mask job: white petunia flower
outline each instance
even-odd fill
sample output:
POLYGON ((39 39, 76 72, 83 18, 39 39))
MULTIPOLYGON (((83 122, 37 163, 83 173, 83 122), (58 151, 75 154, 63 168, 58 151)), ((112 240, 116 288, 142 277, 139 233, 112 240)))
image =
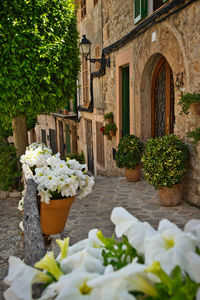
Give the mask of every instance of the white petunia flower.
POLYGON ((42 297, 38 300, 50 300, 48 299, 63 300, 65 299, 70 300, 87 300, 91 299, 90 297, 91 291, 92 293, 92 288, 87 285, 87 283, 89 280, 99 276, 99 274, 83 272, 79 273, 72 273, 62 276, 58 282, 54 283, 47 287, 43 293, 42 297))
POLYGON ((194 219, 191 220, 185 225, 184 230, 186 233, 190 233, 194 235, 197 239, 198 243, 198 247, 200 248, 200 220, 194 219))
POLYGON ((18 258, 11 256, 9 259, 9 268, 7 277, 4 279, 4 283, 10 286, 10 288, 5 291, 4 294, 4 298, 7 300, 15 299, 16 300, 32 300, 32 285, 35 281, 39 282, 43 282, 45 283, 50 281, 51 280, 49 276, 31 267, 26 265, 18 258))
POLYGON ((146 238, 145 243, 146 246, 145 251, 145 260, 146 264, 151 265, 155 261, 160 262, 161 266, 168 275, 173 270, 175 266, 180 266, 183 271, 187 271, 187 253, 195 251, 196 241, 191 235, 184 232, 180 229, 174 224, 167 220, 162 220, 159 225, 158 232, 154 235, 150 237, 146 238))
POLYGON ((128 238, 130 244, 139 252, 143 254, 144 254, 145 250, 145 238, 150 237, 155 234, 155 231, 148 222, 141 222, 127 211, 127 210, 122 207, 117 207, 115 208, 114 208, 111 214, 111 220, 115 225, 115 232, 117 237, 121 237, 122 235, 126 235, 128 238))
POLYGON ((195 282, 200 283, 200 256, 196 253, 192 252, 188 252, 190 253, 187 253, 188 264, 187 271, 188 275, 189 273, 190 278, 194 280, 195 282))

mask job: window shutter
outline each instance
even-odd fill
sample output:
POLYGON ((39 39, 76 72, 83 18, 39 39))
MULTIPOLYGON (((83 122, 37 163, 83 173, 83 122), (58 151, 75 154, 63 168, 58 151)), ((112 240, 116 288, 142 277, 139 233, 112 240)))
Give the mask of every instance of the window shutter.
POLYGON ((134 24, 135 24, 141 20, 141 19, 146 17, 147 16, 148 8, 148 0, 135 0, 135 13, 134 24))
POLYGON ((134 21, 135 25, 140 19, 141 21, 141 0, 135 0, 135 17, 134 21))
POLYGON ((141 6, 142 18, 145 18, 147 16, 148 12, 148 0, 141 0, 141 6))

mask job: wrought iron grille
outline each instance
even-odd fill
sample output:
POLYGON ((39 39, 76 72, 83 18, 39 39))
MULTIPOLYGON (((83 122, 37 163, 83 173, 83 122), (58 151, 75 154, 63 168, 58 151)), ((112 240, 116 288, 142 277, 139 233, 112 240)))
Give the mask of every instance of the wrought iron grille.
POLYGON ((170 70, 170 133, 173 133, 174 131, 175 120, 174 107, 174 88, 173 73, 171 69, 170 70))
POLYGON ((154 135, 157 136, 161 136, 165 134, 165 111, 166 89, 165 85, 166 79, 166 71, 165 64, 163 63, 160 68, 156 81, 154 91, 154 112, 155 116, 154 125, 154 135))

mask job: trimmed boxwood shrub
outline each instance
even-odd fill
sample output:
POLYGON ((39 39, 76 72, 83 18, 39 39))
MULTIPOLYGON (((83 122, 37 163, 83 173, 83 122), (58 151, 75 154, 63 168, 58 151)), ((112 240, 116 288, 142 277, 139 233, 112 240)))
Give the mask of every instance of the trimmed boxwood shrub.
POLYGON ((136 166, 140 164, 141 159, 144 147, 144 145, 140 140, 139 138, 134 135, 126 134, 120 141, 117 147, 117 149, 115 157, 116 161, 116 165, 120 168, 126 167, 128 169, 132 169, 136 166))
POLYGON ((189 151, 187 146, 177 136, 173 135, 165 135, 161 137, 152 138, 147 141, 145 150, 144 154, 142 158, 144 174, 147 181, 156 189, 163 187, 171 187, 176 184, 181 182, 183 180, 186 170, 186 164, 189 158, 189 151))
POLYGON ((18 161, 16 155, 16 151, 14 145, 6 143, 0 143, 0 189, 3 190, 16 189, 20 188, 21 171, 18 171, 18 161))

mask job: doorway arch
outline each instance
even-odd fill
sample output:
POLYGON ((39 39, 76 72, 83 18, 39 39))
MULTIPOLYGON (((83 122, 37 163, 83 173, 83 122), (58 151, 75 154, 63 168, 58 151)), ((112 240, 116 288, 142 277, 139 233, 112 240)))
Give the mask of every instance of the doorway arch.
POLYGON ((152 122, 151 127, 151 133, 152 137, 161 136, 173 133, 174 129, 175 118, 174 111, 174 88, 173 73, 171 68, 165 57, 162 56, 156 66, 153 75, 152 79, 151 100, 151 118, 152 122))

